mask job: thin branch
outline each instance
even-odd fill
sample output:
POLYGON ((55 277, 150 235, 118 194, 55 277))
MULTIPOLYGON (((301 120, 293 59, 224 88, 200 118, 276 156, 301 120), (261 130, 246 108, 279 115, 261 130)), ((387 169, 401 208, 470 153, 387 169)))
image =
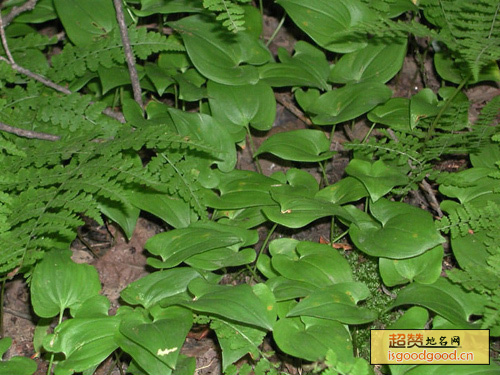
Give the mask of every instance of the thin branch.
POLYGON ((430 184, 424 179, 423 179, 419 185, 420 187, 424 192, 430 205, 438 215, 440 218, 443 217, 443 213, 440 207, 439 203, 433 190, 430 184))
POLYGON ((4 123, 0 122, 0 130, 23 137, 27 138, 45 140, 52 141, 56 141, 60 140, 60 136, 44 133, 17 128, 8 125, 4 123))
MULTIPOLYGON (((64 94, 69 95, 73 93, 72 91, 46 78, 23 67, 18 65, 15 61, 11 53, 8 45, 4 27, 4 23, 0 15, 0 38, 4 49, 7 56, 7 58, 0 56, 0 60, 4 61, 10 65, 16 71, 44 84, 44 85, 64 94)), ((102 111, 106 115, 113 118, 122 123, 126 122, 124 117, 122 113, 114 112, 111 108, 107 108, 102 111)))
POLYGON ((1 42, 7 56, 8 60, 9 63, 14 64, 15 64, 13 57, 8 46, 7 40, 5 32, 2 18, 0 13, 0 36, 1 42))
POLYGON ((127 63, 132 86, 134 98, 141 108, 142 109, 144 108, 142 100, 141 89, 139 80, 135 64, 135 58, 133 54, 128 34, 124 16, 122 4, 122 0, 113 0, 116 12, 117 21, 119 26, 122 43, 124 47, 125 56, 127 63))
POLYGON ((304 123, 307 125, 312 125, 312 121, 304 115, 304 114, 299 108, 298 109, 287 94, 275 93, 275 97, 278 102, 282 105, 289 111, 304 123))
POLYGON ((4 17, 4 26, 5 26, 9 25, 12 20, 20 14, 26 11, 33 10, 38 0, 29 0, 21 6, 18 7, 16 6, 12 8, 11 12, 4 17))

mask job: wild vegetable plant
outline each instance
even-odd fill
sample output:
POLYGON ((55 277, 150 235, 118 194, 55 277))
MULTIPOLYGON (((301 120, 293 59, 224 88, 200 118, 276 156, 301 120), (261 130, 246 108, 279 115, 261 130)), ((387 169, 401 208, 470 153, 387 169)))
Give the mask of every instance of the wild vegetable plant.
MULTIPOLYGON (((285 374, 276 356, 262 349, 265 339, 278 354, 302 361, 310 373, 363 375, 373 373, 356 337, 373 325, 403 328, 488 328, 493 338, 500 335, 499 255, 499 168, 498 96, 484 106, 478 120, 471 124, 465 86, 487 81, 500 81, 498 65, 500 38, 499 6, 497 1, 405 0, 281 0, 275 1, 304 34, 291 55, 282 48, 274 58, 262 37, 262 1, 257 9, 249 1, 151 0, 27 0, 3 2, 1 22, 0 91, 0 270, 5 280, 21 273, 28 277, 34 314, 43 319, 35 341, 56 375, 79 373, 90 374, 112 353, 127 353, 130 374, 195 374, 196 360, 179 353, 192 324, 209 324, 221 349, 223 374, 285 374), (122 305, 114 315, 109 315, 109 299, 99 294, 101 287, 95 268, 73 263, 69 249, 83 216, 116 222, 130 239, 141 210, 160 218, 169 229, 149 239, 145 246, 154 272, 128 285, 121 293, 122 305), (426 87, 410 97, 394 97, 389 82, 398 75, 415 37, 425 39, 443 86, 436 92, 426 87), (253 132, 271 130, 276 116, 275 89, 292 88, 295 100, 311 126, 269 136, 256 150, 253 144, 253 132), (343 178, 332 184, 328 175, 334 133, 363 118, 371 129, 365 138, 344 144, 351 156, 343 178), (326 244, 285 237, 271 239, 278 227, 299 230, 319 220, 329 220, 332 230, 326 244), (257 158, 270 154, 295 166, 268 176, 261 173, 257 158), (237 149, 247 140, 259 172, 236 169, 237 149), (437 172, 440 161, 457 155, 470 161, 471 168, 447 174, 437 172), (252 282, 236 285, 220 283, 228 269, 248 273, 252 282), (458 266, 444 275, 442 269, 444 252, 448 244, 458 266), (431 212, 411 204, 408 196, 426 194, 431 212), (356 260, 361 255, 370 260, 369 272, 360 272, 356 260), (266 240, 260 245, 257 230, 262 224, 269 228, 266 240), (323 172, 321 182, 302 167, 317 167, 323 172), (350 243, 356 254, 346 257, 337 247, 350 243), (397 292, 384 307, 380 290, 397 292), (48 333, 43 324, 56 316, 58 325, 48 333), (55 32, 41 32, 47 24, 60 28, 55 32)), ((500 371, 494 359, 489 366, 388 366, 380 371, 389 374, 488 374, 500 371)), ((23 357, 0 362, 3 373, 34 374, 34 362, 23 357)), ((9 347, 9 339, 0 340, 1 353, 9 347)))

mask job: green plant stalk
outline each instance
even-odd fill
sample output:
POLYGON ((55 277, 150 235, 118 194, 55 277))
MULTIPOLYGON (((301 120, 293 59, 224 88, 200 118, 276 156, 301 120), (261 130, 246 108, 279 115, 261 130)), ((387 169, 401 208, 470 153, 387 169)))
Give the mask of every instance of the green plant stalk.
POLYGON ((254 156, 256 151, 252 135, 248 126, 246 128, 249 142, 252 159, 254 159, 258 173, 263 174, 263 172, 258 156, 254 156))
POLYGON ((324 166, 325 161, 321 162, 318 162, 319 165, 322 172, 322 176, 324 183, 325 187, 326 186, 330 185, 328 177, 326 172, 325 165, 324 166))
POLYGON ((365 143, 370 135, 377 124, 378 123, 373 123, 369 130, 363 139, 361 143, 365 143))
POLYGON ((272 34, 269 39, 266 43, 266 47, 268 47, 272 42, 280 30, 284 23, 286 16, 286 12, 282 17, 277 27, 272 34))
MULTIPOLYGON (((47 370, 47 375, 49 375, 52 373, 52 369, 53 363, 55 357, 55 353, 52 353, 50 358, 49 363, 47 370)), ((57 326, 59 326, 62 322, 63 315, 64 311, 62 309, 59 314, 58 322, 57 326)))
POLYGON ((426 137, 424 141, 424 145, 427 141, 429 141, 432 136, 437 125, 440 119, 447 109, 448 109, 456 95, 460 92, 465 85, 466 85, 470 78, 470 74, 462 80, 451 96, 446 101, 446 102, 440 110, 428 130, 427 133, 426 137))
POLYGON ((263 244, 257 254, 257 255, 253 269, 253 272, 256 272, 258 260, 260 256, 260 255, 265 249, 266 248, 271 236, 274 232, 277 227, 278 223, 274 223, 273 227, 271 229, 268 233, 263 243, 263 244))

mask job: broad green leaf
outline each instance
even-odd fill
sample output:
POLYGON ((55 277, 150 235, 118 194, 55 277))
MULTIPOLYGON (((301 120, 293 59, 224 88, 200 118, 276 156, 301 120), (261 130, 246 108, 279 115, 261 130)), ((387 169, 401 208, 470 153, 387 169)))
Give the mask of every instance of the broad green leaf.
POLYGON ((486 271, 485 266, 491 254, 488 250, 488 247, 484 244, 488 242, 489 234, 484 232, 475 232, 472 234, 468 233, 464 236, 460 236, 452 237, 451 241, 451 245, 454 257, 462 269, 472 268, 483 269, 486 271), (475 249, 472 252, 471 249, 475 249))
POLYGON ((300 228, 320 218, 331 216, 336 216, 350 221, 352 218, 341 206, 320 200, 300 197, 277 193, 273 193, 272 197, 279 203, 280 207, 264 207, 262 212, 273 222, 291 228, 300 228))
POLYGON ((140 17, 144 17, 149 16, 153 14, 164 14, 183 13, 200 12, 204 9, 201 0, 171 0, 167 1, 163 0, 141 0, 141 10, 137 9, 131 8, 136 15, 140 17))
POLYGON ((266 278, 270 279, 279 276, 279 274, 272 267, 271 262, 271 258, 266 254, 260 253, 257 260, 256 264, 257 268, 266 278))
POLYGON ((110 305, 110 300, 106 296, 98 294, 91 297, 82 302, 79 306, 72 308, 72 316, 75 318, 100 318, 108 316, 110 305))
POLYGON ((220 191, 220 199, 213 196, 208 199, 207 206, 219 209, 236 209, 252 207, 258 207, 268 205, 276 205, 275 201, 271 197, 269 191, 272 186, 281 183, 277 180, 252 171, 234 170, 227 173, 219 173, 220 181, 218 188, 220 191))
POLYGON ((369 111, 379 104, 386 102, 391 97, 392 92, 386 85, 376 82, 362 82, 360 83, 350 83, 343 87, 329 91, 321 96, 306 110, 312 114, 312 122, 318 125, 331 125, 347 121, 355 118, 369 111))
POLYGON ((81 318, 69 319, 63 322, 55 328, 54 334, 47 336, 44 340, 44 346, 47 351, 56 353, 60 352, 64 353, 66 359, 58 363, 56 369, 55 374, 70 374, 83 371, 99 364, 115 350, 118 346, 115 341, 114 337, 117 332, 120 321, 120 317, 114 316, 113 317, 97 318, 81 318))
POLYGON ((26 357, 16 356, 11 358, 7 361, 0 361, 0 373, 8 375, 30 375, 34 374, 37 370, 37 363, 33 359, 26 357))
POLYGON ((281 63, 269 63, 258 68, 259 72, 260 78, 273 87, 296 86, 300 86, 315 87, 326 91, 329 87, 327 82, 327 78, 330 71, 329 65, 324 53, 317 48, 304 41, 298 41, 295 45, 295 53, 291 58, 285 49, 280 48, 278 52, 281 63))
POLYGON ((172 197, 165 193, 158 192, 142 187, 141 188, 130 192, 130 201, 135 207, 148 212, 160 218, 174 228, 186 228, 192 223, 196 222, 197 218, 196 216, 190 208, 189 204, 178 198, 172 197))
POLYGON ((186 112, 170 108, 169 113, 179 134, 199 140, 214 148, 212 153, 216 158, 214 161, 222 172, 228 172, 233 169, 236 163, 236 150, 233 141, 222 125, 216 121, 213 117, 203 114, 186 112))
POLYGON ((296 250, 301 256, 297 259, 292 259, 285 255, 274 255, 271 260, 272 266, 279 274, 289 279, 309 283, 321 288, 322 287, 344 282, 352 281, 352 272, 347 260, 343 257, 334 249, 327 245, 306 241, 298 242, 296 250))
POLYGON ((192 256, 185 260, 185 263, 197 269, 212 271, 226 267, 234 267, 252 263, 256 257, 256 251, 252 248, 247 248, 237 251, 227 248, 220 249, 214 249, 192 256))
POLYGON ((330 143, 327 137, 322 131, 310 129, 299 129, 275 134, 266 139, 261 145, 255 154, 256 156, 267 152, 286 160, 305 162, 317 162, 331 158, 335 152, 330 151, 330 143))
POLYGON ((194 301, 180 303, 182 305, 197 311, 220 317, 222 319, 227 319, 246 324, 270 330, 274 323, 269 319, 265 305, 253 292, 249 285, 226 286, 216 285, 211 285, 200 279, 201 280, 193 280, 189 285, 189 289, 196 297, 194 301))
POLYGON ((289 312, 287 316, 302 316, 304 315, 318 318, 335 320, 347 324, 362 324, 370 322, 377 318, 377 313, 366 308, 361 308, 356 305, 356 297, 362 297, 366 298, 370 295, 366 285, 359 283, 344 283, 331 286, 315 291, 301 301, 289 312))
POLYGON ((1 360, 1 358, 9 348, 12 343, 12 339, 9 337, 5 337, 0 340, 0 374, 17 375, 31 375, 35 373, 37 369, 37 363, 32 359, 25 357, 15 356, 6 361, 1 360))
POLYGON ((193 255, 214 249, 221 248, 237 244, 242 242, 242 238, 226 231, 204 228, 189 227, 187 228, 181 228, 158 234, 151 238, 146 242, 145 247, 149 252, 162 258, 162 267, 169 268, 176 266, 193 255))
POLYGON ((339 322, 330 320, 311 318, 282 318, 275 324, 273 332, 273 337, 280 349, 287 354, 310 361, 323 360, 329 348, 334 349, 340 357, 344 358, 352 355, 352 347, 350 335, 346 328, 339 322))
POLYGON ((269 279, 266 283, 273 292, 277 301, 284 301, 299 298, 305 297, 309 295, 314 291, 317 290, 317 286, 314 285, 308 282, 305 282, 294 280, 289 279, 282 276, 278 276, 269 279))
POLYGON ((203 86, 207 79, 201 75, 197 70, 193 69, 189 69, 184 72, 177 74, 173 76, 179 87, 178 98, 185 101, 198 101, 202 99, 207 97, 207 92, 205 87, 203 86))
POLYGON ((36 3, 34 10, 24 12, 15 18, 16 23, 41 23, 58 18, 56 12, 54 8, 54 4, 53 0, 41 0, 36 3))
MULTIPOLYGON (((126 67, 118 67, 108 68, 101 66, 97 70, 102 86, 102 93, 105 94, 111 90, 118 87, 127 85, 131 85, 130 74, 126 67)), ((141 67, 137 67, 138 78, 141 79, 145 76, 145 71, 141 67)))
POLYGON ((369 206, 373 219, 366 215, 366 219, 357 221, 350 226, 349 233, 356 247, 369 255, 394 259, 402 259, 414 257, 444 242, 444 238, 440 236, 434 225, 431 214, 424 210, 412 206, 408 204, 381 199, 369 206))
POLYGON ((116 14, 112 1, 92 0, 53 0, 58 16, 62 23, 69 38, 75 45, 82 46, 90 46, 94 41, 107 35, 113 28, 117 27, 116 14))
POLYGON ((227 224, 237 226, 241 228, 247 229, 254 228, 267 221, 267 219, 262 212, 260 207, 250 207, 250 208, 238 210, 228 210, 223 212, 219 211, 217 215, 214 215, 214 219, 219 219, 217 218, 222 217, 218 222, 222 224, 227 224))
POLYGON ((391 40, 388 44, 381 42, 370 42, 367 46, 360 50, 346 54, 340 58, 331 71, 329 77, 329 81, 336 83, 351 83, 372 81, 376 82, 385 83, 395 76, 401 68, 406 54, 407 45, 406 39, 400 43, 391 40))
POLYGON ((500 160, 500 148, 498 144, 493 143, 489 143, 486 145, 481 147, 477 152, 469 155, 471 163, 473 167, 496 168, 496 162, 500 160))
POLYGON ((31 301, 35 312, 39 317, 49 318, 61 313, 67 308, 72 309, 79 306, 82 302, 99 293, 101 286, 97 272, 95 268, 86 264, 77 264, 71 261, 71 251, 53 250, 46 253, 42 261, 36 266, 32 276, 31 287, 31 301))
POLYGON ((315 198, 328 201, 335 204, 344 204, 350 202, 354 202, 365 197, 369 195, 367 190, 360 180, 352 177, 345 177, 336 183, 328 186, 316 193, 315 198))
POLYGON ((413 258, 401 259, 397 259, 379 258, 379 266, 380 274, 385 285, 390 286, 416 281, 423 284, 432 284, 438 279, 441 273, 442 265, 442 261, 444 250, 440 244, 439 246, 413 258))
POLYGON ((279 238, 270 242, 269 247, 269 252, 273 257, 277 255, 282 254, 287 256, 292 259, 298 259, 298 253, 296 252, 296 248, 300 241, 292 238, 279 238))
POLYGON ((281 5, 292 19, 296 25, 306 33, 317 43, 322 47, 330 51, 342 53, 352 52, 361 48, 367 44, 364 40, 360 40, 349 34, 352 28, 359 24, 375 19, 375 14, 365 5, 361 1, 355 0, 339 0, 334 2, 327 0, 310 0, 306 2, 301 0, 278 0, 277 3, 281 5))
POLYGON ((266 330, 256 328, 230 321, 214 318, 213 317, 209 328, 214 330, 217 336, 217 340, 222 350, 222 367, 224 371, 228 366, 237 361, 245 355, 249 353, 257 355, 260 349, 258 349, 267 333, 266 330))
POLYGON ((260 65, 266 63, 270 57, 269 52, 257 38, 248 32, 242 31, 235 34, 222 27, 213 16, 205 15, 193 15, 168 24, 181 34, 189 57, 199 72, 213 81, 224 84, 233 85, 256 84, 259 79, 258 69, 252 65, 260 65))
MULTIPOLYGON (((453 58, 450 54, 441 51, 434 54, 434 64, 437 72, 443 79, 459 85, 465 78, 465 71, 458 66, 453 58)), ((471 77, 468 83, 472 84, 485 81, 500 81, 500 70, 496 62, 492 61, 491 63, 483 67, 479 73, 477 80, 471 77)))
POLYGON ((398 320, 390 325, 387 329, 425 329, 426 326, 429 319, 429 314, 428 310, 422 307, 418 306, 413 306, 406 311, 398 320))
POLYGON ((173 269, 161 271, 157 271, 131 283, 127 287, 121 291, 120 295, 123 300, 129 304, 134 305, 140 304, 147 309, 163 300, 186 292, 189 282, 196 278, 201 277, 200 273, 194 269, 189 267, 178 267, 173 269))
POLYGON ((465 328, 469 327, 468 318, 474 313, 478 314, 482 312, 483 304, 479 296, 472 293, 465 292, 460 286, 452 284, 447 280, 441 277, 434 283, 429 285, 425 285, 417 283, 410 284, 398 293, 398 296, 390 307, 392 308, 403 305, 417 305, 425 307, 433 311, 458 326, 465 328))
MULTIPOLYGON (((180 350, 193 323, 192 318, 192 314, 189 310, 178 307, 171 307, 165 311, 164 317, 153 322, 145 322, 134 318, 128 319, 124 319, 119 328, 121 334, 154 357, 165 364, 171 369, 175 369, 180 350)), ((135 349, 134 352, 130 353, 135 360, 144 367, 139 359, 139 355, 134 355, 135 349)))
POLYGON ((361 181, 370 195, 371 199, 375 202, 386 194, 391 191, 393 187, 408 184, 408 178, 405 173, 401 172, 394 167, 386 165, 382 160, 378 160, 373 163, 372 162, 359 159, 352 159, 345 169, 346 173, 356 178, 361 181))
POLYGON ((115 222, 121 227, 125 234, 128 240, 132 237, 140 212, 139 208, 136 207, 128 203, 122 202, 117 202, 113 200, 101 197, 98 197, 98 206, 100 211, 109 218, 115 222))
POLYGON ((161 67, 157 64, 147 63, 144 67, 145 72, 148 78, 151 80, 157 91, 158 95, 162 96, 169 87, 176 83, 172 76, 175 71, 173 69, 169 70, 161 67))
POLYGON ((309 173, 303 170, 295 168, 289 168, 286 174, 287 181, 294 191, 304 190, 304 196, 309 197, 314 193, 318 192, 319 188, 319 185, 315 178, 309 173))
POLYGON ((376 107, 367 114, 369 120, 375 123, 380 123, 388 126, 392 129, 397 131, 406 132, 406 133, 410 131, 410 100, 405 98, 392 98, 385 103, 376 107))
POLYGON ((195 375, 196 367, 196 358, 187 356, 180 354, 178 358, 178 359, 175 370, 172 373, 172 375, 195 375))
POLYGON ((276 102, 273 91, 269 85, 261 81, 254 85, 225 85, 209 81, 207 85, 210 108, 213 116, 222 124, 230 123, 238 126, 244 128, 250 125, 254 128, 262 131, 269 130, 272 126, 274 122, 276 114, 276 102))
POLYGON ((456 173, 458 181, 466 181, 468 186, 456 186, 444 184, 444 183, 439 186, 439 192, 450 197, 456 198, 463 204, 471 201, 483 195, 493 193, 498 190, 498 179, 489 176, 493 170, 489 168, 479 168, 475 167, 456 173))
POLYGON ((424 88, 412 97, 410 101, 410 128, 413 130, 420 120, 424 118, 435 117, 439 110, 438 106, 438 100, 436 95, 432 90, 428 88, 424 88))

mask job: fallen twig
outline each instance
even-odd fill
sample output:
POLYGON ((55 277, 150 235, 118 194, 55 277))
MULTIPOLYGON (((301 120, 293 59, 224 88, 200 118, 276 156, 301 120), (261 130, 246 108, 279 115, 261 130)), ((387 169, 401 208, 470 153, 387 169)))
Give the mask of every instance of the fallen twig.
POLYGON ((32 139, 36 139, 52 141, 56 141, 60 140, 60 136, 39 132, 22 129, 13 127, 1 122, 0 123, 0 130, 23 137, 32 139))
POLYGON ((124 48, 125 56, 127 63, 132 86, 133 91, 134 99, 139 105, 142 109, 144 108, 143 104, 140 84, 135 63, 135 58, 133 54, 130 42, 124 17, 122 4, 122 0, 113 0, 114 4, 121 37, 124 48))
POLYGON ((11 12, 4 17, 4 24, 5 26, 9 25, 12 20, 19 15, 24 12, 27 11, 34 9, 38 0, 28 0, 27 2, 20 6, 16 6, 12 8, 11 12))

